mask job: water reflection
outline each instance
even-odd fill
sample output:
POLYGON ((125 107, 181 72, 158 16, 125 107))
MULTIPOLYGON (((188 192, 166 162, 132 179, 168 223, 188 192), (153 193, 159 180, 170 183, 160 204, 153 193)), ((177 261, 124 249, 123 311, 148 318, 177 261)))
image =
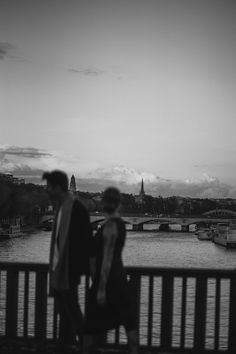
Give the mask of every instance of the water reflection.
MULTIPOLYGON (((128 232, 126 244, 124 251, 124 261, 126 265, 167 267, 189 267, 212 268, 235 268, 236 262, 236 251, 228 248, 228 250, 209 241, 199 241, 193 233, 171 232, 157 232, 153 231, 145 232, 128 232)), ((0 257, 1 261, 37 262, 48 262, 50 241, 50 232, 39 232, 29 235, 25 235, 21 237, 0 242, 0 257)))

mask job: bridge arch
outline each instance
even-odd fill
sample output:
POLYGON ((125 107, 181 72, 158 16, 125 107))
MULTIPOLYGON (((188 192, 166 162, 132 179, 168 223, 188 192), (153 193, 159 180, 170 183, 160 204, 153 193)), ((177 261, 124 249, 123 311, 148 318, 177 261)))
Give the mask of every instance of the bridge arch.
POLYGON ((141 225, 148 224, 153 222, 160 223, 160 221, 156 218, 152 218, 154 219, 142 220, 138 222, 136 222, 136 224, 141 225))
POLYGON ((231 210, 225 209, 214 209, 216 210, 212 210, 204 213, 203 215, 205 216, 209 216, 224 217, 236 217, 236 212, 231 210))

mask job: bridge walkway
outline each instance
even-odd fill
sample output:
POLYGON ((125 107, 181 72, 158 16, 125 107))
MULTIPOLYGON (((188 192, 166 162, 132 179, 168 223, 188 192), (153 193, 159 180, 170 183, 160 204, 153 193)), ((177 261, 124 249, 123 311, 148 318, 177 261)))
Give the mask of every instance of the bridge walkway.
MULTIPOLYGON (((19 344, 19 342, 15 342, 17 343, 6 343, 1 346, 0 347, 0 353, 3 354, 56 354, 57 352, 56 351, 55 344, 44 344, 40 343, 36 344, 35 342, 31 343, 27 342, 19 344)), ((128 350, 126 349, 101 349, 92 352, 95 354, 128 354, 128 350)), ((72 348, 65 353, 62 354, 71 354, 80 353, 82 354, 82 351, 79 351, 74 348, 72 348)), ((146 349, 140 349, 140 354, 153 354, 154 352, 153 351, 149 351, 146 349)), ((162 354, 173 354, 173 352, 159 351, 160 350, 156 351, 155 352, 155 353, 162 354)), ((189 354, 186 352, 178 352, 178 354, 189 354)))

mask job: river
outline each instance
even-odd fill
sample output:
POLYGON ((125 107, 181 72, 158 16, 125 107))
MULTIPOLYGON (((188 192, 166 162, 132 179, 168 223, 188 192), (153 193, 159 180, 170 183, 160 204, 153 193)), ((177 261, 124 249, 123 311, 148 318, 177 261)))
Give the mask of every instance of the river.
MULTIPOLYGON (((199 241, 193 233, 167 232, 144 231, 146 232, 128 232, 127 237, 126 244, 123 255, 125 265, 164 267, 207 268, 226 268, 228 269, 236 267, 236 251, 232 250, 216 245, 210 241, 199 241)), ((0 257, 1 261, 31 262, 36 262, 43 263, 48 262, 50 241, 50 232, 36 232, 31 234, 27 234, 18 238, 6 240, 0 242, 0 257)))

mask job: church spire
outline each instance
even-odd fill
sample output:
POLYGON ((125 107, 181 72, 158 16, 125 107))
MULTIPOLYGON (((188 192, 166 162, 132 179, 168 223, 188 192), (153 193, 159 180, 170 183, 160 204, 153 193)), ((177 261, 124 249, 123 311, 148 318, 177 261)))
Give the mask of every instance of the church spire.
POLYGON ((73 193, 77 192, 76 191, 76 186, 75 177, 73 174, 70 181, 70 191, 73 193))
POLYGON ((144 189, 144 184, 143 179, 142 177, 141 188, 140 195, 144 195, 145 194, 144 189))
POLYGON ((139 195, 135 196, 135 200, 138 205, 138 207, 142 209, 145 204, 145 198, 144 183, 143 178, 141 182, 141 187, 139 195))

